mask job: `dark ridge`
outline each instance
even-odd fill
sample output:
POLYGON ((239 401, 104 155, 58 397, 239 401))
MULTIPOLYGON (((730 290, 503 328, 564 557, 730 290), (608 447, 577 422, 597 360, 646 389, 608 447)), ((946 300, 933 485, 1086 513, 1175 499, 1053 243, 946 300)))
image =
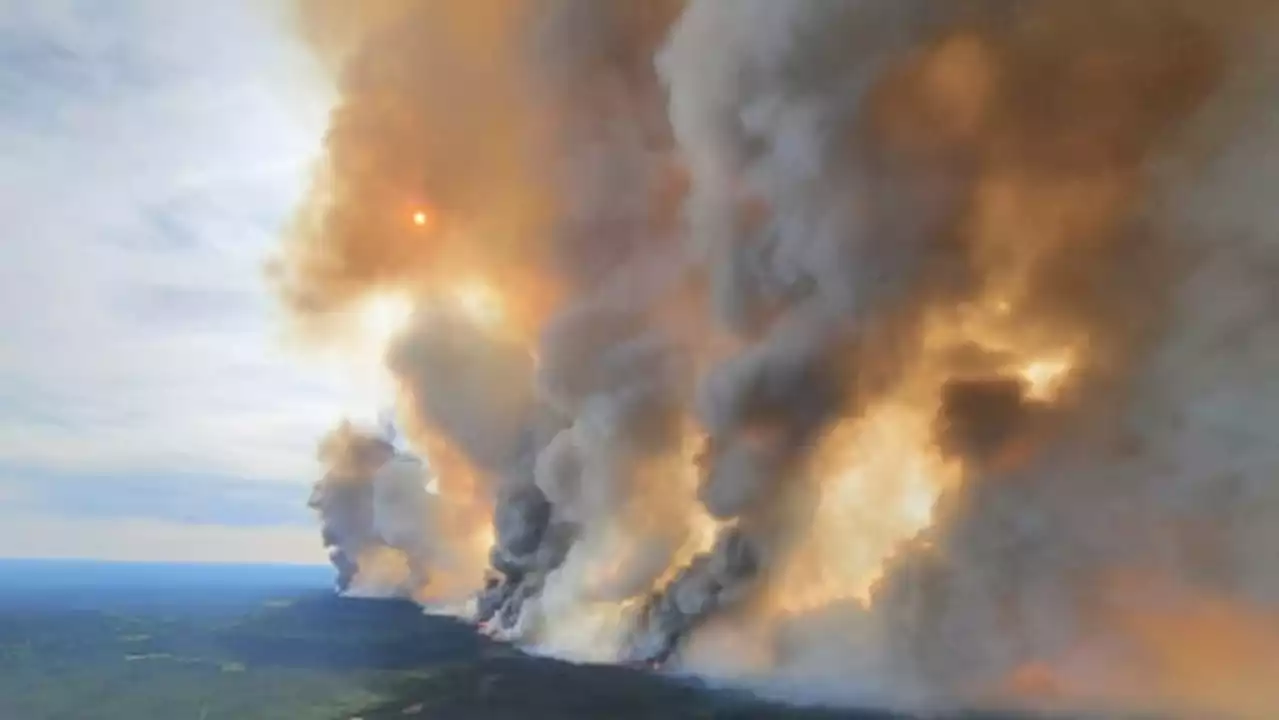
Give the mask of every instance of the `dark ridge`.
MULTIPOLYGON (((354 715, 362 720, 419 718, 471 720, 566 720, 583 718, 680 720, 684 718, 739 720, 762 718, 793 718, 797 720, 907 720, 911 716, 889 711, 784 706, 740 691, 711 688, 696 680, 617 665, 579 664, 527 654, 478 634, 470 624, 452 618, 424 614, 418 606, 403 600, 365 599, 309 594, 284 606, 262 608, 222 631, 221 641, 231 655, 252 668, 267 666, 348 670, 376 669, 410 671, 405 677, 379 684, 378 692, 387 699, 354 715)), ((347 720, 354 716, 346 713, 333 720, 347 720)))
POLYGON ((404 600, 351 598, 332 595, 313 595, 300 598, 288 606, 262 609, 223 631, 221 641, 230 654, 248 665, 317 668, 398 670, 428 667, 447 662, 471 662, 486 657, 514 652, 510 648, 477 634, 470 625, 449 617, 425 615, 418 606, 404 600))
MULTIPOLYGON (((908 720, 912 716, 885 710, 786 706, 739 691, 711 688, 700 681, 617 665, 579 664, 531 655, 478 634, 470 624, 448 617, 426 615, 409 601, 306 596, 285 607, 263 609, 224 632, 223 641, 233 653, 249 666, 412 670, 411 676, 379 685, 379 692, 389 699, 352 715, 341 715, 334 720, 424 718, 470 720, 566 720, 584 718, 680 720, 684 718, 742 720, 761 718, 792 718, 796 720, 908 720)), ((948 717, 994 720, 994 715, 948 717)))
MULTIPOLYGON (((562 720, 596 718, 615 720, 761 720, 768 718, 799 720, 912 720, 918 717, 888 710, 790 706, 757 698, 747 693, 709 688, 698 682, 619 666, 581 665, 530 656, 493 657, 481 663, 453 663, 433 669, 427 677, 401 682, 388 689, 392 699, 360 712, 361 720, 428 718, 435 720, 562 720)), ((1012 720, 1013 716, 990 714, 931 715, 931 720, 1012 720)))

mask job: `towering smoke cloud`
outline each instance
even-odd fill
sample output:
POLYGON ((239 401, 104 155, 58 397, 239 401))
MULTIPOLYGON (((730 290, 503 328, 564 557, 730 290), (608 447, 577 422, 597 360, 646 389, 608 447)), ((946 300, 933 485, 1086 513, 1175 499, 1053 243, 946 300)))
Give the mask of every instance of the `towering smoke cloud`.
POLYGON ((321 335, 373 298, 402 297, 417 309, 385 350, 409 441, 431 470, 432 491, 388 445, 341 429, 321 453, 330 470, 314 495, 343 585, 387 577, 425 602, 475 594, 474 615, 490 631, 567 656, 681 667, 807 695, 925 705, 982 704, 1132 708, 1247 717, 1269 715, 1276 668, 1268 638, 1276 631, 1276 406, 1275 45, 1268 32, 1276 10, 1264 2, 796 2, 404 2, 302 4, 300 26, 335 70, 338 89, 322 172, 274 271, 283 298, 301 324, 321 335))
POLYGON ((314 488, 309 505, 318 511, 322 524, 322 538, 338 574, 336 584, 339 591, 371 595, 411 594, 415 585, 426 580, 422 575, 430 561, 426 546, 431 520, 422 465, 414 459, 398 456, 389 439, 357 430, 348 423, 342 423, 321 442, 319 459, 327 471, 314 488))

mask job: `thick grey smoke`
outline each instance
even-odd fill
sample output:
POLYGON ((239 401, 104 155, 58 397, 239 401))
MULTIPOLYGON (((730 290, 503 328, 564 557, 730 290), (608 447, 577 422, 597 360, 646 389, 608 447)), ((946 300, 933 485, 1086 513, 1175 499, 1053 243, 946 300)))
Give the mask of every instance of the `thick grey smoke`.
POLYGON ((322 539, 338 572, 336 583, 339 592, 369 595, 412 595, 417 588, 426 584, 428 568, 439 562, 433 546, 434 506, 426 488, 427 477, 424 467, 417 459, 398 453, 389 439, 359 430, 344 421, 322 441, 318 458, 327 470, 314 487, 309 504, 320 515, 322 539))
POLYGON ((491 630, 552 651, 725 673, 769 687, 916 703, 1014 703, 1266 715, 1275 662, 1252 641, 1275 630, 1276 418, 1275 70, 1274 7, 1244 0, 1211 7, 1192 2, 781 2, 565 2, 385 5, 363 17, 344 4, 307 6, 311 32, 343 69, 325 180, 280 266, 286 299, 309 320, 373 293, 403 292, 420 310, 387 352, 410 438, 438 476, 443 510, 416 535, 400 500, 378 504, 381 463, 348 441, 327 475, 316 494, 339 571, 358 579, 372 547, 397 547, 421 588, 438 569, 477 590, 476 617, 491 630), (499 298, 500 312, 478 311, 466 293, 477 282, 499 298), (433 223, 405 221, 417 206, 431 208, 433 223))
MULTIPOLYGON (((1095 702, 1148 702, 1194 714, 1227 709, 1252 716, 1269 715, 1274 661, 1246 636, 1275 630, 1276 562, 1269 542, 1276 529, 1276 404, 1275 220, 1264 199, 1276 191, 1274 70, 1274 45, 1220 47, 1218 87, 1190 113, 1164 118, 1175 97, 1149 92, 1128 111, 1180 124, 1162 129, 1188 157, 1144 157, 1153 191, 1127 231, 1159 238, 1156 252, 1140 256, 1162 275, 1153 287, 1123 255, 1128 276, 1113 279, 1118 286, 1141 282, 1141 295, 1125 295, 1102 285, 1112 323, 1157 317, 1118 378, 1105 376, 1079 389, 1078 406, 1068 417, 1016 424, 1038 447, 1031 459, 1010 468, 977 461, 967 496, 933 535, 944 553, 933 559, 909 558, 883 588, 883 603, 897 630, 894 649, 931 684, 952 685, 1039 661, 1053 664, 1055 692, 1091 694, 1095 702), (1133 667, 1126 658, 1137 652, 1159 657, 1156 667, 1133 667)), ((1240 22, 1239 5, 1191 14, 1203 31, 1240 22)), ((989 428, 1016 412, 1009 400, 986 401, 981 422, 989 428)), ((1189 35, 1181 53, 1211 39, 1189 35)), ((1100 284, 1112 270, 1094 271, 1089 281, 1100 284)), ((1140 328, 1121 327, 1130 341, 1140 328)), ((1155 41, 1138 31, 1135 42, 1155 41)))

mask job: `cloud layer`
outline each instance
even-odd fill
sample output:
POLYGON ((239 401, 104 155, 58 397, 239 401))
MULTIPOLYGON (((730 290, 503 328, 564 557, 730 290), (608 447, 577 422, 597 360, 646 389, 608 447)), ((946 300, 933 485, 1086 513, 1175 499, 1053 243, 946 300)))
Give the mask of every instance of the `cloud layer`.
MULTIPOLYGON (((263 526, 297 520, 282 502, 244 502, 234 496, 256 482, 289 482, 264 494, 304 493, 292 483, 310 471, 314 436, 337 408, 360 401, 330 375, 303 372, 283 355, 260 274, 265 249, 277 234, 306 177, 324 112, 322 91, 312 82, 307 57, 282 30, 282 21, 253 2, 170 3, 142 0, 103 7, 66 2, 0 3, 0 204, 6 227, 0 250, 0 465, 0 493, 38 497, 48 517, 102 515, 105 524, 127 500, 137 514, 172 522, 186 492, 204 523, 263 526)), ((39 540, 24 537, 8 522, 0 532, 0 552, 42 552, 39 540)))

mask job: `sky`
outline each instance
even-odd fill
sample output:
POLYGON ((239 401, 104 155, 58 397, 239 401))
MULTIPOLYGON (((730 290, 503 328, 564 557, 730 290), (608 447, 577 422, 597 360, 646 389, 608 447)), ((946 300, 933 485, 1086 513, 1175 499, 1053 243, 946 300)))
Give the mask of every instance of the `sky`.
POLYGON ((283 324, 261 270, 306 185, 320 150, 328 105, 327 87, 279 8, 251 0, 0 1, 0 328, 0 556, 175 560, 324 562, 306 497, 316 472, 315 440, 344 413, 375 412, 378 399, 336 369, 315 364, 283 343, 283 324))

